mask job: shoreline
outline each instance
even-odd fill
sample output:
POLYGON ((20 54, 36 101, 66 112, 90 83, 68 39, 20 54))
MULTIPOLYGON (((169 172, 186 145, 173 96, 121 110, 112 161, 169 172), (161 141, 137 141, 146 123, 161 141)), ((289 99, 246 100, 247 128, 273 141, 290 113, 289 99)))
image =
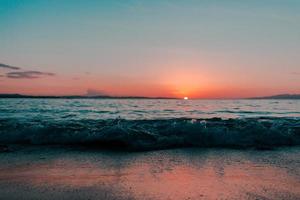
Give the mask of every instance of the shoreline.
POLYGON ((103 150, 95 150, 61 146, 33 146, 22 145, 15 146, 18 150, 0 154, 0 187, 1 199, 122 199, 237 199, 295 199, 300 198, 300 193, 298 189, 300 185, 300 147, 283 147, 268 151, 246 150, 193 148, 163 150, 142 152, 126 152, 103 150))

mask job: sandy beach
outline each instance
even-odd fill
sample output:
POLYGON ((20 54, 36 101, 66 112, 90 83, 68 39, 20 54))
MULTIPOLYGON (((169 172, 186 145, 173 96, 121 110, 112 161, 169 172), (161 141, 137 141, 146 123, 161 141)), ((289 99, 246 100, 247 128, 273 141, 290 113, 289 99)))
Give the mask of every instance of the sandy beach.
POLYGON ((270 151, 191 148, 142 152, 129 152, 109 151, 57 146, 13 146, 13 152, 0 153, 0 199, 137 199, 261 199, 300 199, 300 147, 282 148, 270 151))

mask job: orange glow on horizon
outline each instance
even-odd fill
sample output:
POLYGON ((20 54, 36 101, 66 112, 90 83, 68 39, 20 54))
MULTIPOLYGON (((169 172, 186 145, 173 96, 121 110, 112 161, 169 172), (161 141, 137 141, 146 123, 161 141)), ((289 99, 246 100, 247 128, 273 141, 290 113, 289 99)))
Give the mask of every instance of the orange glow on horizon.
POLYGON ((117 96, 134 96, 157 97, 173 97, 182 99, 182 98, 186 97, 194 99, 203 98, 240 98, 258 96, 265 96, 270 95, 287 92, 288 93, 299 93, 299 91, 295 91, 293 90, 287 91, 283 89, 261 88, 255 85, 251 87, 241 84, 237 85, 233 83, 229 84, 225 82, 218 81, 218 77, 212 77, 208 75, 196 73, 180 71, 167 74, 162 74, 162 77, 157 80, 144 80, 127 77, 103 77, 97 74, 75 79, 71 77, 65 76, 49 77, 41 79, 22 80, 4 79, 0 82, 0 93, 15 93, 31 95, 85 95, 89 89, 97 91, 104 95, 117 96))

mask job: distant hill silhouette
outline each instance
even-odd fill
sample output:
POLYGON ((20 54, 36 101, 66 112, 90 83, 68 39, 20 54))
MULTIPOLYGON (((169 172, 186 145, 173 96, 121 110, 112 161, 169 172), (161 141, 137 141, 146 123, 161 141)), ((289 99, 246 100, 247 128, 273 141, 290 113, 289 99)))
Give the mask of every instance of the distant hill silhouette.
POLYGON ((48 96, 50 95, 44 96, 27 95, 17 94, 0 94, 0 98, 37 98, 56 99, 58 98, 63 99, 176 99, 178 98, 160 97, 152 97, 134 96, 89 96, 79 95, 61 96, 48 96))
POLYGON ((254 97, 248 99, 300 99, 300 94, 281 94, 272 96, 258 97, 254 97))

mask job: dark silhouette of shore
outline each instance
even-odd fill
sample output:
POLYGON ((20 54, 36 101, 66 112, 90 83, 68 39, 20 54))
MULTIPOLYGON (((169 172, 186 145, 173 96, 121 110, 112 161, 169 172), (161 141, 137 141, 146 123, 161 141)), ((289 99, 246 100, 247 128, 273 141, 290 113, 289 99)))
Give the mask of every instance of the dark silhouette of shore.
POLYGON ((177 99, 179 98, 163 97, 152 97, 134 96, 94 96, 76 95, 59 96, 53 95, 55 96, 48 95, 42 96, 44 95, 31 95, 13 94, 0 94, 0 98, 36 98, 55 99, 177 99))
POLYGON ((258 97, 254 97, 248 99, 300 99, 300 94, 281 94, 272 96, 258 97))

